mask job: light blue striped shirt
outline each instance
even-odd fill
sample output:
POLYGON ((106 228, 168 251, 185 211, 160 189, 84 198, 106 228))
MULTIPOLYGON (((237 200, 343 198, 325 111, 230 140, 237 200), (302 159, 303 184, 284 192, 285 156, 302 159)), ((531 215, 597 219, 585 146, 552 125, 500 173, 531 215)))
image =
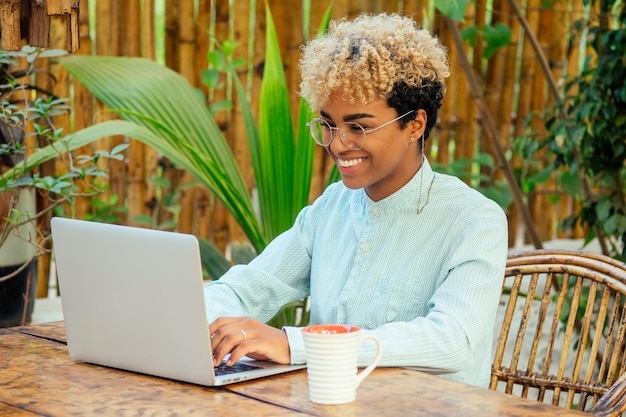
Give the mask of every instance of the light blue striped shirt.
MULTIPOLYGON (((332 185, 312 204, 300 212, 292 228, 280 235, 248 265, 233 266, 221 279, 204 286, 209 321, 221 316, 247 315, 262 321, 269 320, 285 303, 311 295, 311 323, 346 323, 359 326, 377 335, 383 343, 383 356, 379 366, 405 366, 475 385, 487 387, 491 368, 493 328, 501 288, 507 252, 507 219, 499 206, 455 177, 433 172, 425 159, 423 166, 408 184, 390 196, 377 202, 371 200, 363 189, 351 190, 339 182, 332 185)), ((305 362, 302 336, 299 328, 286 327, 293 363, 305 362)), ((375 353, 375 344, 365 342, 360 351, 359 365, 367 365, 375 353)))

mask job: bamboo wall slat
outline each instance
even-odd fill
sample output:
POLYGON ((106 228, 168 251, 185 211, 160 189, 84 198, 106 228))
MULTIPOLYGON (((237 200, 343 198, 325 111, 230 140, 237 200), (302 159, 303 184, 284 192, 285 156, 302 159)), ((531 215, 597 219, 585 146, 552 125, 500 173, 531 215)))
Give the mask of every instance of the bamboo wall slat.
MULTIPOLYGON (((93 96, 79 83, 73 83, 73 88, 74 126, 74 130, 80 130, 89 126, 93 123, 95 109, 93 96)), ((81 44, 80 53, 89 55, 92 51, 92 44, 89 33, 89 24, 88 3, 84 1, 80 2, 79 19, 79 31, 81 39, 81 44)), ((86 197, 80 197, 75 200, 74 205, 75 215, 84 218, 85 214, 90 211, 90 199, 86 197)), ((93 143, 82 147, 77 150, 75 154, 91 154, 94 148, 93 143)), ((84 184, 78 184, 82 191, 84 191, 84 184)))
MULTIPOLYGON (((220 112, 214 116, 231 148, 247 185, 252 189, 254 180, 240 104, 229 83, 222 89, 210 91, 200 83, 200 74, 207 66, 207 53, 213 48, 215 38, 220 42, 232 37, 239 43, 234 57, 251 59, 251 71, 241 70, 239 79, 248 89, 253 110, 257 113, 265 47, 265 1, 193 0, 164 0, 164 34, 155 34, 156 1, 152 0, 67 0, 47 1, 47 14, 61 10, 65 16, 52 16, 50 47, 56 48, 79 44, 73 38, 80 34, 80 54, 140 56, 155 60, 157 56, 157 40, 163 37, 164 62, 206 93, 211 103, 226 99, 233 102, 233 110, 220 112), (78 30, 68 30, 68 11, 76 12, 80 4, 78 30), (95 7, 95 22, 89 22, 89 7, 95 7), (90 24, 96 39, 89 38, 90 24)), ((230 241, 246 240, 244 234, 224 208, 207 190, 198 187, 181 188, 194 180, 189 174, 179 171, 155 151, 136 141, 116 136, 99 142, 94 148, 110 150, 117 144, 129 141, 126 161, 110 161, 107 193, 99 199, 118 195, 127 207, 127 215, 121 214, 121 222, 131 224, 137 215, 152 216, 156 226, 173 216, 163 212, 161 192, 150 181, 161 168, 163 177, 171 181, 173 189, 181 192, 178 230, 210 238, 224 251, 230 241)), ((506 23, 512 30, 511 42, 488 60, 481 59, 485 45, 480 40, 468 50, 475 72, 484 83, 484 94, 503 147, 510 150, 515 138, 524 133, 526 117, 545 108, 555 101, 549 95, 546 80, 524 32, 506 0, 476 0, 467 8, 465 26, 475 24, 480 28, 489 21, 506 23)), ((478 113, 443 17, 426 1, 334 0, 332 17, 355 16, 361 12, 400 11, 412 16, 439 37, 449 50, 452 73, 448 83, 448 95, 441 110, 439 123, 426 144, 425 152, 432 161, 447 163, 463 158, 470 160, 478 152, 494 153, 481 130, 478 113)), ((522 11, 552 65, 552 72, 557 81, 578 71, 579 52, 578 39, 572 39, 572 22, 582 16, 582 0, 560 0, 545 8, 540 0, 527 0, 522 11)), ((296 93, 299 87, 298 59, 301 45, 307 37, 315 36, 320 20, 330 2, 311 1, 311 20, 305 34, 301 1, 268 0, 278 33, 295 120, 299 98, 296 93)), ((541 186, 529 199, 529 206, 541 238, 547 240, 561 235, 556 230, 556 223, 571 213, 573 202, 565 198, 556 206, 545 195, 556 186, 549 183, 541 186)), ((93 100, 80 85, 70 85, 60 70, 56 70, 61 81, 54 92, 68 96, 72 90, 75 109, 74 128, 78 129, 114 116, 93 100)), ((321 194, 332 165, 320 147, 316 152, 310 200, 321 194)), ((14 41, 5 32, 15 21, 13 8, 19 1, 0 1, 1 44, 14 41)), ((519 236, 519 214, 512 206, 509 210, 510 245, 524 238, 519 236)), ((83 217, 89 209, 87 200, 78 200, 74 208, 77 217, 83 217)), ((537 131, 543 130, 542 122, 535 117, 531 127, 537 131)), ((523 162, 514 158, 513 166, 521 170, 523 162)), ((579 230, 569 237, 580 237, 583 231, 579 230)))
MULTIPOLYGON (((145 156, 145 146, 140 142, 130 139, 129 141, 128 160, 128 173, 127 196, 128 212, 127 223, 135 226, 134 218, 141 215, 150 216, 146 203, 147 199, 146 197, 145 168, 144 160, 145 156)), ((140 57, 142 54, 142 42, 141 19, 143 2, 130 2, 124 20, 124 38, 129 39, 126 43, 125 55, 133 57, 140 57)), ((143 12, 154 18, 154 11, 148 9, 143 12)))
MULTIPOLYGON (((50 27, 50 20, 48 16, 48 13, 45 2, 38 3, 31 3, 31 18, 29 26, 30 37, 29 44, 44 47, 48 47, 50 43, 49 41, 50 27)), ((78 50, 77 46, 74 50, 78 50)))
POLYGON ((79 48, 79 38, 78 23, 79 15, 78 10, 80 0, 3 0, 0 3, 0 49, 7 50, 19 50, 23 44, 24 36, 30 46, 48 47, 50 43, 50 33, 60 30, 65 31, 65 40, 61 47, 75 53, 79 48), (50 26, 51 17, 63 17, 62 28, 52 30, 50 26))
MULTIPOLYGON (((456 94, 456 110, 450 115, 455 117, 456 122, 454 126, 454 141, 455 145, 453 158, 450 158, 448 154, 449 147, 448 142, 441 150, 445 149, 446 154, 446 158, 441 158, 440 162, 448 162, 473 155, 476 149, 478 135, 477 110, 471 97, 468 84, 469 83, 463 82, 464 76, 458 62, 458 52, 452 47, 451 52, 455 58, 452 62, 453 73, 457 75, 454 81, 449 83, 450 87, 454 86, 456 94)), ((477 13, 477 7, 468 7, 466 11, 466 20, 465 27, 478 23, 481 13, 477 13)), ((482 75, 482 55, 478 56, 475 52, 472 56, 472 62, 476 73, 482 75)), ((451 39, 447 38, 443 42, 452 43, 451 39)), ((447 34, 447 25, 444 24, 445 29, 447 34)), ((446 142, 450 141, 449 137, 446 142)))
POLYGON ((20 4, 21 0, 7 0, 0 3, 0 36, 0 48, 7 50, 15 50, 21 48, 20 21, 20 4))

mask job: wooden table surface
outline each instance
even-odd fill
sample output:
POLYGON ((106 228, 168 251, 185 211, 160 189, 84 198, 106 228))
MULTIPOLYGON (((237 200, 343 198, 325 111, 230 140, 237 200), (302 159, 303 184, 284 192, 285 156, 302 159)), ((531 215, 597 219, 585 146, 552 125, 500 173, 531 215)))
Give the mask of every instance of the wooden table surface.
POLYGON ((349 404, 333 406, 314 404, 309 401, 305 370, 274 377, 239 383, 220 388, 205 387, 73 361, 68 355, 62 321, 0 330, 0 416, 71 416, 76 415, 163 416, 210 415, 247 416, 404 416, 408 415, 441 416, 461 415, 466 417, 507 416, 582 416, 586 414, 450 381, 439 377, 401 368, 378 368, 358 388, 356 401, 349 404))

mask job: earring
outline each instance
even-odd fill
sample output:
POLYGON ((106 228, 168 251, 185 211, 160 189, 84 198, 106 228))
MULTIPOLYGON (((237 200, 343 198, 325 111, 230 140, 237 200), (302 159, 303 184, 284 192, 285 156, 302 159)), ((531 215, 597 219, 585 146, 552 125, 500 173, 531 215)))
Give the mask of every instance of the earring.
POLYGON ((415 138, 411 136, 410 138, 410 142, 414 142, 415 140, 415 138))

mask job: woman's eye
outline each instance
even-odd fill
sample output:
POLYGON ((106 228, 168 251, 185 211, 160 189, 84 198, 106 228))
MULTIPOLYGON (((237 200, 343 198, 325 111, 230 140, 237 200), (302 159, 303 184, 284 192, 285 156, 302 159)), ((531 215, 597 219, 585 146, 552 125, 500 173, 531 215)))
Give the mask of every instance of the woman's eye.
POLYGON ((351 131, 357 133, 363 132, 362 131, 366 128, 356 123, 351 123, 350 125, 349 123, 350 129, 351 131))

